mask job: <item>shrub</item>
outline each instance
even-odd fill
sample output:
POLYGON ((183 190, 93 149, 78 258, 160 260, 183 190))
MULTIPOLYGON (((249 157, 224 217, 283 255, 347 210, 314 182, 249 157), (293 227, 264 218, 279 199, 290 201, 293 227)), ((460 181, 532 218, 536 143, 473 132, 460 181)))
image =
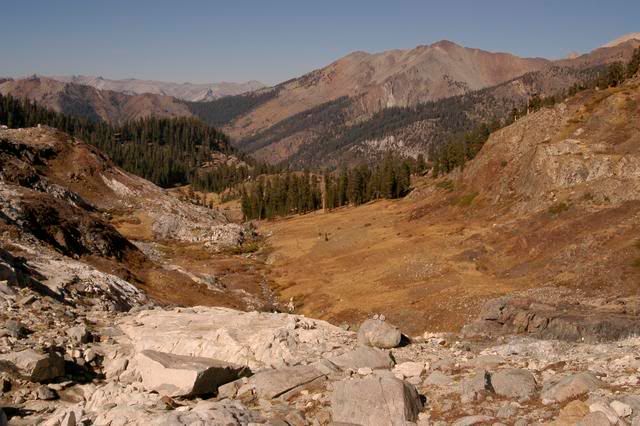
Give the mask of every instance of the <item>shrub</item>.
POLYGON ((568 210, 569 210, 570 206, 568 203, 564 202, 559 202, 549 207, 549 213, 556 215, 560 214, 568 210))

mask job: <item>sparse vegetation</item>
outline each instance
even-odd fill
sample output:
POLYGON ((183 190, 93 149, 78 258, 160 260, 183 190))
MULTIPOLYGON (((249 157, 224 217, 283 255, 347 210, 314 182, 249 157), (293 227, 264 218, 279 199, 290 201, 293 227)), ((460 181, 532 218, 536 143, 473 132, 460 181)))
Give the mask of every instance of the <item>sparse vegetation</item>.
POLYGON ((554 215, 558 215, 569 210, 570 206, 571 205, 566 202, 558 202, 549 207, 548 212, 554 215))
POLYGON ((463 207, 467 207, 471 205, 476 197, 478 196, 478 192, 471 192, 473 193, 466 194, 460 197, 457 202, 457 205, 463 207))
POLYGON ((436 187, 448 191, 453 191, 455 186, 453 182, 453 181, 446 179, 437 183, 436 182, 436 187))

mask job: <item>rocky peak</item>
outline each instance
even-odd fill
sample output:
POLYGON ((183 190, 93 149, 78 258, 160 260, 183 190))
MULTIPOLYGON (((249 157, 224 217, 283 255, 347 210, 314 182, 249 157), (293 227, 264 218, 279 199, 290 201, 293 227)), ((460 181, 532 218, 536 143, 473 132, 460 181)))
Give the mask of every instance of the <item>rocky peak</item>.
POLYGON ((614 47, 632 40, 635 40, 640 41, 640 33, 630 33, 619 37, 612 41, 603 45, 604 46, 600 46, 604 48, 614 47))

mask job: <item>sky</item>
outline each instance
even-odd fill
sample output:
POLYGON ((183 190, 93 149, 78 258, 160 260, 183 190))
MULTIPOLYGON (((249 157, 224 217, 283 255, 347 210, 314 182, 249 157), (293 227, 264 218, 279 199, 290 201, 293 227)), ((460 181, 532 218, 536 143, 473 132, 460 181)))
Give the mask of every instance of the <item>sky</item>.
POLYGON ((465 46, 529 56, 560 58, 572 52, 587 52, 623 34, 640 31, 640 1, 544 0, 445 0, 438 1, 396 0, 294 0, 234 0, 230 1, 148 0, 0 0, 0 76, 18 77, 32 74, 59 75, 84 74, 116 79, 133 78, 199 83, 258 80, 267 84, 274 84, 324 66, 353 51, 377 52, 390 49, 409 48, 447 39, 465 46))

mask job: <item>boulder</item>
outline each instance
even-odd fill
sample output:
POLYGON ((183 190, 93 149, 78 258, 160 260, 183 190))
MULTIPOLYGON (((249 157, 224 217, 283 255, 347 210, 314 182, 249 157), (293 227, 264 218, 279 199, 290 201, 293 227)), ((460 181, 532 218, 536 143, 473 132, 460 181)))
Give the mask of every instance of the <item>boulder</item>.
POLYGON ((44 385, 42 385, 37 388, 36 392, 38 400, 52 400, 57 399, 57 395, 55 391, 44 385))
POLYGON ((440 386, 447 386, 453 384, 453 379, 449 376, 440 371, 434 371, 427 377, 424 383, 425 385, 440 386))
POLYGON ((119 358, 109 359, 105 360, 103 366, 105 375, 107 379, 117 378, 121 374, 127 369, 129 362, 128 358, 120 357, 119 358))
POLYGON ((334 389, 331 396, 331 402, 332 418, 335 423, 345 423, 359 425, 404 425, 408 422, 415 422, 422 407, 422 402, 414 386, 393 377, 383 376, 370 376, 365 378, 345 380, 334 384, 334 389))
POLYGON ((84 325, 80 325, 68 328, 66 331, 67 336, 69 336, 72 341, 77 344, 88 343, 91 339, 91 335, 86 326, 84 325))
POLYGON ((562 409, 561 408, 558 418, 553 422, 553 426, 571 426, 576 424, 583 418, 590 413, 589 408, 587 404, 580 400, 574 400, 570 402, 562 409))
POLYGON ((477 393, 485 391, 492 391, 491 381, 491 377, 490 373, 484 370, 478 370, 473 376, 465 378, 460 384, 460 395, 468 397, 473 397, 477 393))
POLYGON ((388 369, 393 367, 394 363, 393 359, 388 351, 384 351, 376 348, 368 347, 359 347, 354 350, 347 352, 343 354, 329 359, 334 364, 343 370, 348 369, 356 370, 360 368, 383 369, 388 369))
POLYGON ((622 418, 630 416, 633 414, 633 410, 631 406, 623 402, 616 400, 615 400, 610 403, 611 408, 615 411, 618 416, 622 418))
POLYGON ((486 424, 495 420, 494 418, 489 416, 483 415, 473 415, 471 416, 467 416, 460 418, 454 422, 453 421, 453 426, 471 426, 481 424, 486 424))
POLYGON ((507 369, 505 370, 501 370, 491 374, 491 384, 496 394, 510 398, 516 398, 519 400, 527 400, 532 397, 536 390, 536 382, 532 373, 527 370, 521 369, 507 369))
POLYGON ((150 350, 146 350, 139 353, 136 357, 136 363, 142 378, 142 382, 145 389, 154 391, 169 396, 192 396, 213 394, 217 391, 219 386, 250 374, 250 370, 243 366, 238 366, 207 358, 176 355, 150 350))
POLYGON ((608 426, 612 425, 612 424, 604 413, 600 412, 592 412, 580 420, 575 426, 608 426))
POLYGON ((358 332, 358 343, 365 345, 385 349, 395 348, 401 343, 402 335, 399 329, 393 325, 385 321, 377 319, 369 319, 362 323, 358 332))
POLYGON ((414 377, 420 377, 425 370, 425 364, 422 362, 405 362, 395 366, 393 372, 402 379, 407 378, 414 377))
POLYGON ((547 404, 557 402, 563 402, 572 399, 589 392, 598 389, 604 385, 596 376, 589 372, 581 372, 563 378, 559 380, 552 380, 544 385, 541 396, 543 404, 547 404))
POLYGON ((14 365, 25 378, 33 382, 42 382, 54 379, 65 374, 65 366, 63 358, 54 353, 39 353, 32 349, 27 349, 22 351, 5 354, 0 356, 0 361, 8 362, 14 365))
POLYGON ((276 398, 299 387, 325 376, 322 372, 313 366, 301 365, 299 366, 266 370, 259 372, 250 378, 248 384, 254 388, 255 392, 260 398, 269 399, 276 398))
POLYGON ((8 425, 8 421, 7 417, 2 408, 0 408, 0 426, 6 426, 8 425))
POLYGON ((11 336, 15 338, 22 338, 28 335, 29 331, 23 324, 17 321, 13 320, 8 320, 10 321, 6 321, 4 327, 11 336))
POLYGON ((619 421, 619 417, 617 413, 610 405, 603 401, 599 401, 592 403, 589 407, 590 412, 594 413, 596 412, 600 412, 606 415, 608 419, 611 424, 615 424, 619 421))

